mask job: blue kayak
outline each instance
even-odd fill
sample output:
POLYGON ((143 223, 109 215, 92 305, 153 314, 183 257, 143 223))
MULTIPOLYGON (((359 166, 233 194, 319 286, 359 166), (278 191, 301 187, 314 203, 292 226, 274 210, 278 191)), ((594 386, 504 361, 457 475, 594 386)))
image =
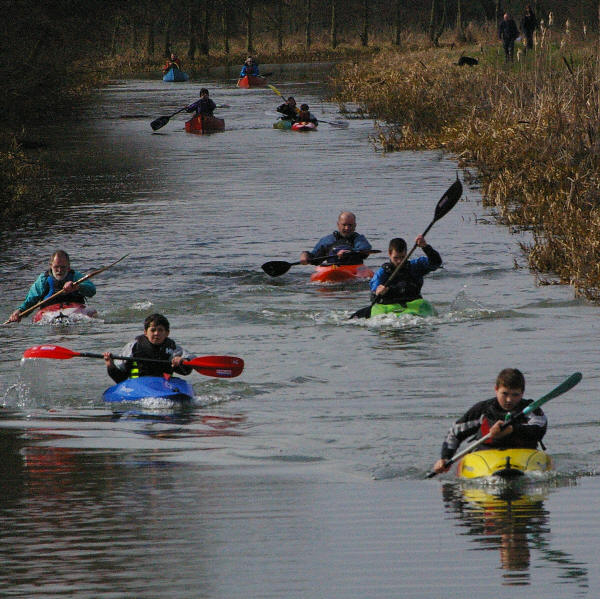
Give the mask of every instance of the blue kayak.
POLYGON ((104 401, 111 402, 136 401, 147 398, 156 398, 181 401, 188 401, 194 399, 194 392, 191 384, 180 378, 174 377, 168 378, 147 376, 136 378, 130 378, 109 388, 104 392, 103 397, 104 401))
POLYGON ((189 75, 181 70, 174 67, 171 67, 163 77, 163 81, 170 82, 183 82, 188 81, 189 75))

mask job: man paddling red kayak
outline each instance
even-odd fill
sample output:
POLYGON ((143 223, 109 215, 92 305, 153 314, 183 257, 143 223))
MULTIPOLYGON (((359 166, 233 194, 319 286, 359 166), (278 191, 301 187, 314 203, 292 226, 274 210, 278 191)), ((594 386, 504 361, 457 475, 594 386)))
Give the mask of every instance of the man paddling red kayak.
POLYGON ((300 264, 308 264, 312 261, 323 256, 328 256, 327 264, 362 264, 372 247, 365 236, 356 232, 356 216, 351 212, 344 211, 338 216, 337 231, 320 239, 315 246, 312 251, 305 251, 300 254, 300 264))

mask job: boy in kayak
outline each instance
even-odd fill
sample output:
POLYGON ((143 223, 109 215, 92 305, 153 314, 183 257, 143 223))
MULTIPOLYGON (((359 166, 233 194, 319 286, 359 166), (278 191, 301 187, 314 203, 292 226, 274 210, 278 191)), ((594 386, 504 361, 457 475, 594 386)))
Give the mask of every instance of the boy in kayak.
POLYGON ((477 403, 452 425, 442 446, 441 457, 434 465, 433 470, 437 473, 448 471, 446 463, 455 453, 462 441, 472 436, 475 441, 491 432, 491 438, 483 444, 480 448, 528 448, 535 449, 545 434, 547 426, 547 419, 540 407, 525 416, 520 416, 510 425, 502 430, 501 426, 509 414, 520 412, 534 400, 523 399, 525 380, 523 374, 517 369, 508 368, 500 371, 495 384, 495 397, 477 403))
POLYGON ((294 97, 290 96, 285 102, 276 108, 277 112, 282 114, 281 120, 295 121, 299 110, 297 107, 296 102, 294 97))
POLYGON ((70 259, 68 253, 63 250, 57 250, 52 254, 48 270, 38 276, 36 280, 30 288, 24 302, 10 315, 8 322, 19 322, 21 318, 21 313, 59 291, 65 291, 47 305, 58 303, 85 303, 85 298, 93 297, 97 291, 95 286, 89 279, 77 285, 74 282, 84 277, 83 273, 70 269, 70 259))
POLYGON ((317 118, 310 112, 308 104, 302 104, 296 118, 297 122, 311 122, 317 126, 318 122, 317 118))
POLYGON ((356 216, 351 212, 341 212, 338 218, 337 225, 337 231, 320 239, 315 246, 312 251, 305 251, 301 253, 300 258, 301 264, 309 264, 311 260, 325 256, 334 256, 326 261, 327 264, 342 264, 347 265, 362 264, 364 259, 368 254, 372 247, 365 236, 356 232, 356 216))
POLYGON ((245 61, 240 73, 240 77, 238 78, 243 78, 248 75, 255 76, 259 77, 259 67, 257 63, 251 55, 245 61))
POLYGON ((171 375, 175 372, 182 375, 189 375, 192 371, 191 367, 182 365, 182 362, 190 360, 194 357, 185 350, 169 337, 170 325, 166 317, 155 312, 144 320, 144 333, 125 346, 119 355, 126 357, 155 359, 165 361, 161 363, 114 360, 111 353, 107 351, 103 355, 109 376, 117 383, 121 382, 129 378, 137 378, 141 376, 156 376, 171 375))
POLYGON ((421 291, 424 276, 440 268, 443 263, 440 254, 427 243, 422 234, 415 239, 415 244, 422 249, 426 255, 416 259, 405 261, 407 253, 407 244, 403 238, 395 238, 390 241, 388 251, 390 261, 381 266, 370 281, 371 301, 384 304, 405 304, 410 301, 421 298, 421 291), (405 260, 403 265, 389 286, 385 284, 395 270, 405 260))
POLYGON ((214 102, 209 96, 209 90, 203 87, 200 91, 200 98, 195 102, 191 104, 186 107, 186 112, 195 112, 195 116, 200 116, 198 115, 213 117, 213 113, 216 108, 216 104, 214 102))

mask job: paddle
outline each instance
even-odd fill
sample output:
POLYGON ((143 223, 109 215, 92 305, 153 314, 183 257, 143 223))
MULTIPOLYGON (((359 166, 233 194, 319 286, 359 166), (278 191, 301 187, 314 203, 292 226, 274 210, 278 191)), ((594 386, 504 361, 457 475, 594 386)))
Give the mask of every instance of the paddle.
MULTIPOLYGON (((20 313, 21 318, 28 315, 37 308, 48 303, 55 298, 63 294, 66 290, 62 289, 20 313)), ((76 281, 72 282, 75 286, 94 276, 103 272, 115 265, 129 255, 128 253, 112 263, 106 266, 91 272, 76 281)), ((5 325, 8 324, 11 320, 8 320, 1 324, 5 325)))
POLYGON ((155 131, 165 126, 169 121, 172 117, 185 110, 188 107, 186 106, 171 114, 167 116, 168 115, 161 116, 151 122, 151 128, 155 131))
MULTIPOLYGON (((203 375, 224 378, 232 378, 241 374, 244 367, 244 362, 241 358, 229 356, 203 356, 194 358, 188 361, 184 361, 183 365, 191 367, 203 375)), ((65 360, 75 357, 104 358, 103 354, 84 352, 77 352, 60 346, 50 345, 38 345, 30 348, 25 351, 23 355, 24 359, 44 358, 65 360)), ((170 364, 170 361, 148 358, 138 358, 123 356, 112 356, 114 359, 128 361, 147 362, 163 364, 170 364)))
MULTIPOLYGON (((527 406, 522 410, 515 414, 511 414, 504 423, 502 423, 501 428, 504 429, 522 415, 526 415, 534 411, 545 403, 558 396, 568 391, 578 384, 582 380, 582 375, 579 371, 570 376, 564 381, 547 394, 527 406)), ((446 462, 446 466, 449 467, 465 455, 471 452, 482 444, 491 437, 491 432, 474 442, 446 462)), ((427 478, 432 478, 439 473, 432 471, 427 474, 427 478)))
MULTIPOLYGON (((292 263, 284 261, 271 261, 263 264, 261 267, 269 276, 276 277, 285 274, 292 266, 302 264, 300 261, 292 263)), ((328 259, 337 257, 337 254, 331 255, 313 259, 309 261, 309 264, 317 266, 328 259)), ((369 251, 357 252, 358 251, 347 252, 345 256, 356 254, 368 254, 381 253, 381 250, 367 250, 369 251)))
MULTIPOLYGON (((319 122, 323 122, 330 125, 334 127, 344 128, 348 128, 349 124, 345 121, 328 121, 318 118, 319 122)), ((274 86, 268 83, 267 87, 271 89, 275 93, 283 99, 285 99, 281 92, 274 86)), ((296 113, 300 112, 299 107, 295 106, 296 113)))
MULTIPOLYGON (((462 185, 457 176, 456 181, 452 184, 437 203, 433 219, 423 233, 424 238, 435 222, 439 220, 449 212, 453 208, 460 198, 462 194, 462 185)), ((414 244, 411 250, 402 261, 395 269, 384 284, 389 285, 397 275, 418 246, 414 244)), ((358 318, 369 318, 371 313, 371 309, 379 298, 376 298, 369 306, 359 309, 350 316, 349 319, 358 318)))

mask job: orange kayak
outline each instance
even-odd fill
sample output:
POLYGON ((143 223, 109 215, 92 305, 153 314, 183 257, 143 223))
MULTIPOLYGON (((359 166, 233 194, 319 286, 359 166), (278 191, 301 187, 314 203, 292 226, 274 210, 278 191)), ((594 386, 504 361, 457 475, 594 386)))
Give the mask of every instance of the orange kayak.
POLYGON ((356 265, 337 265, 317 266, 315 271, 309 279, 313 282, 336 282, 363 279, 368 279, 372 278, 374 274, 372 270, 362 264, 356 265))
POLYGON ((267 84, 267 80, 265 77, 250 75, 246 75, 245 77, 238 79, 237 85, 238 87, 246 89, 260 87, 265 87, 267 84))
POLYGON ((203 133, 208 132, 221 131, 225 129, 225 123, 224 119, 202 115, 199 115, 185 122, 185 131, 192 133, 203 133))
POLYGON ((82 303, 56 303, 39 309, 33 316, 32 321, 38 323, 46 323, 77 320, 84 319, 93 318, 97 316, 97 311, 82 303))

